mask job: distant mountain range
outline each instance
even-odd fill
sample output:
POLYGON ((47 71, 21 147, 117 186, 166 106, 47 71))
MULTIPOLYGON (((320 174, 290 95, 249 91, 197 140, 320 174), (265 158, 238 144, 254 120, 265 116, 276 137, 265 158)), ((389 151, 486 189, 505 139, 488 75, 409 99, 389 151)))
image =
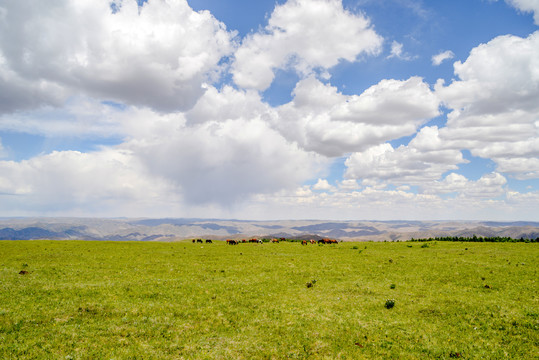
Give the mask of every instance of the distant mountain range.
POLYGON ((503 237, 535 239, 539 237, 539 222, 449 221, 332 221, 310 220, 262 221, 208 219, 175 219, 171 218, 159 219, 109 219, 87 218, 0 218, 0 240, 59 239, 130 241, 173 241, 194 238, 205 238, 219 240, 230 238, 238 239, 255 237, 260 238, 282 237, 291 238, 316 238, 325 237, 347 241, 391 241, 442 236, 457 236, 470 237, 474 235, 486 237, 498 236, 503 237))

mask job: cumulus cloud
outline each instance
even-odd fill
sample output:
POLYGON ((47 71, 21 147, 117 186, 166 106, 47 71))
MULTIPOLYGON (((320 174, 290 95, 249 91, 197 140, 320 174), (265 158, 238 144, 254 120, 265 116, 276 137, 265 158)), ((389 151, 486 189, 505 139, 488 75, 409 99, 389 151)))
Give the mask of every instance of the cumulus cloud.
MULTIPOLYGON (((261 101, 258 93, 224 88, 220 91, 210 86, 195 107, 189 112, 163 114, 146 108, 120 107, 85 98, 74 98, 63 111, 52 108, 18 114, 4 115, 0 130, 14 130, 46 136, 110 136, 115 134, 123 139, 123 143, 113 147, 104 147, 99 151, 86 154, 75 152, 56 152, 21 162, 2 162, 2 193, 15 196, 25 189, 30 189, 23 201, 21 197, 11 197, 12 201, 37 205, 49 202, 61 210, 64 202, 69 202, 68 191, 79 194, 90 202, 100 203, 117 191, 119 195, 115 201, 129 203, 129 196, 147 198, 144 187, 151 187, 154 181, 159 189, 153 197, 156 203, 170 193, 168 200, 191 207, 211 203, 226 208, 242 201, 254 194, 293 188, 323 170, 329 160, 298 147, 269 126, 262 118, 268 116, 268 106, 261 101), (46 123, 40 123, 39 119, 52 118, 46 123), (140 181, 130 181, 129 177, 137 178, 140 174, 140 181), (88 181, 78 181, 82 176, 88 181), (129 183, 131 187, 121 188, 129 183), (42 170, 43 176, 36 175, 42 170)), ((73 199, 72 204, 77 206, 85 201, 73 199)))
POLYGON ((119 145, 87 153, 72 151, 57 151, 18 162, 12 161, 0 161, 0 193, 2 197, 2 208, 31 215, 36 213, 56 215, 61 214, 121 214, 125 216, 169 216, 181 214, 188 216, 192 213, 185 213, 185 206, 192 209, 212 207, 214 214, 223 214, 222 209, 231 208, 258 194, 272 193, 284 189, 292 189, 315 174, 322 171, 327 164, 323 158, 307 152, 288 142, 277 132, 259 119, 248 120, 234 119, 222 122, 214 121, 190 126, 180 117, 169 117, 154 113, 145 113, 151 120, 145 128, 145 134, 138 133, 119 145))
POLYGON ((278 116, 274 121, 274 125, 289 141, 294 141, 307 150, 328 156, 338 156, 368 148, 386 141, 415 133, 420 125, 429 119, 438 115, 438 100, 429 87, 421 78, 413 77, 405 81, 393 80, 384 80, 366 90, 360 95, 347 96, 338 92, 336 88, 322 83, 312 76, 299 82, 295 88, 293 101, 278 108, 278 116))
POLYGON ((207 91, 192 109, 185 113, 186 118, 189 124, 194 124, 203 123, 209 121, 223 121, 242 118, 247 119, 252 119, 273 111, 269 106, 263 102, 258 92, 251 90, 237 90, 230 86, 225 86, 220 89, 213 87, 208 87, 207 91))
MULTIPOLYGON (((215 204, 226 209, 254 194, 274 192, 283 189, 294 188, 324 169, 329 160, 301 148, 286 139, 263 119, 272 114, 268 105, 262 102, 257 92, 237 90, 227 86, 220 90, 209 86, 207 91, 191 111, 165 114, 149 109, 105 103, 82 97, 72 98, 63 109, 48 108, 1 116, 0 130, 24 132, 49 137, 98 137, 117 136, 124 140, 120 145, 85 154, 77 152, 61 151, 39 156, 23 162, 2 162, 1 170, 2 178, 0 192, 10 197, 12 202, 20 201, 20 209, 51 203, 51 211, 60 211, 70 202, 74 207, 92 204, 102 204, 107 198, 111 200, 115 191, 119 194, 114 201, 128 203, 138 196, 147 200, 145 187, 151 187, 153 182, 160 188, 153 197, 157 203, 163 199, 191 207, 203 204, 215 204), (81 194, 82 200, 66 196, 70 192, 81 194), (140 181, 130 181, 129 177, 136 178, 140 175, 140 181), (83 176, 87 181, 77 181, 83 176), (114 162, 119 168, 112 169, 114 162), (133 186, 123 188, 127 183, 133 186)), ((162 206, 168 210, 172 206, 162 206)))
POLYGON ((533 219, 530 215, 536 207, 539 195, 536 191, 524 194, 509 190, 502 184, 506 181, 499 173, 486 175, 480 180, 472 181, 458 175, 448 175, 448 179, 443 180, 436 191, 417 193, 403 186, 396 189, 389 189, 382 186, 365 186, 354 190, 337 188, 332 192, 312 191, 310 186, 302 186, 292 190, 285 190, 272 194, 262 194, 252 198, 241 207, 240 214, 262 218, 269 212, 285 218, 356 219, 370 219, 385 220, 404 219, 415 220, 419 218, 437 220, 443 219, 452 220, 472 219, 499 220, 506 221, 510 219, 533 219), (465 186, 471 187, 468 191, 465 186))
POLYGON ((346 168, 345 177, 351 179, 373 179, 400 184, 422 185, 439 179, 445 172, 458 169, 457 164, 467 162, 463 157, 461 151, 457 149, 445 148, 439 136, 439 131, 437 126, 424 127, 407 146, 401 146, 395 149, 387 143, 372 147, 362 152, 353 153, 345 162, 346 168))
POLYGON ((120 212, 133 215, 133 211, 147 209, 157 210, 159 206, 174 196, 174 189, 164 181, 151 177, 129 152, 112 149, 105 149, 94 153, 82 153, 75 151, 58 151, 20 162, 0 161, 0 189, 3 204, 13 211, 30 214, 55 214, 61 212, 73 215, 79 211, 83 214, 95 212, 103 214, 112 214, 120 212))
POLYGON ((0 112, 11 112, 15 110, 32 108, 42 104, 59 105, 67 95, 75 92, 130 104, 147 106, 164 111, 190 108, 204 92, 202 84, 210 80, 222 57, 232 53, 234 47, 231 33, 208 12, 194 12, 185 0, 149 1, 139 8, 136 1, 116 1, 116 11, 112 11, 109 2, 85 0, 60 0, 47 4, 28 0, 6 2, 0 6, 1 19, 0 24, 0 103, 0 112))
POLYGON ((243 120, 239 119, 222 122, 210 122, 194 127, 182 127, 170 130, 167 136, 145 141, 137 140, 125 145, 156 175, 160 176, 176 184, 182 189, 185 200, 191 203, 204 203, 213 202, 225 205, 233 203, 250 194, 272 192, 282 188, 288 188, 306 180, 319 170, 317 166, 319 159, 287 142, 277 133, 260 120, 243 120))
POLYGON ((341 0, 290 0, 281 5, 277 5, 264 29, 245 38, 235 55, 232 71, 235 83, 244 88, 263 90, 269 87, 273 80, 275 69, 292 67, 300 74, 306 75, 316 68, 328 69, 338 64, 340 60, 355 61, 360 54, 375 55, 381 51, 382 38, 372 28, 368 19, 361 14, 354 14, 344 9, 341 0))
POLYGON ((520 179, 539 177, 539 170, 537 159, 539 155, 539 139, 537 135, 539 131, 539 75, 539 32, 535 32, 526 38, 508 35, 498 37, 473 49, 464 63, 459 61, 454 64, 455 72, 459 79, 446 86, 440 80, 435 87, 436 93, 451 111, 449 115, 446 128, 440 130, 440 136, 452 146, 469 149, 473 155, 492 159, 498 166, 498 171, 511 174, 520 179))
MULTIPOLYGON (((276 7, 264 29, 247 36, 241 44, 208 12, 194 12, 185 0, 148 1, 140 8, 135 1, 102 2, 61 0, 45 5, 23 0, 0 4, 0 131, 29 133, 47 137, 119 138, 123 143, 91 152, 57 151, 19 162, 0 160, 0 190, 3 211, 33 214, 103 214, 131 216, 207 216, 209 208, 217 217, 238 203, 233 215, 246 217, 393 218, 485 217, 491 211, 530 214, 538 193, 522 194, 509 191, 506 176, 527 179, 539 177, 539 62, 539 32, 524 38, 503 35, 475 48, 464 62, 454 63, 456 79, 449 84, 438 81, 434 91, 418 76, 404 80, 384 79, 357 95, 346 95, 330 84, 329 69, 342 61, 352 61, 381 52, 382 40, 365 16, 345 10, 340 0, 290 0, 276 7), (300 76, 290 103, 274 108, 263 101, 260 92, 272 84, 276 69, 294 69, 300 76), (472 181, 457 173, 459 164, 465 163, 461 150, 469 148, 473 156, 494 159, 497 171, 472 181), (332 185, 324 177, 333 157, 347 157, 345 179, 332 185), (422 126, 439 114, 440 100, 450 110, 445 127, 422 126), (238 89, 229 85, 212 86, 222 70, 230 70, 238 89), (416 135, 409 143, 395 148, 386 141, 416 135), (234 54, 230 69, 224 64, 234 54), (316 179, 315 185, 301 185, 316 179)), ((409 58, 400 43, 393 41, 390 58, 409 58)), ((510 3, 524 11, 537 11, 532 2, 514 0, 510 3)), ((432 57, 433 66, 453 57, 449 50, 432 57)), ((0 159, 7 153, 0 140, 0 159)))
POLYGON ((436 55, 432 56, 432 63, 435 67, 436 66, 440 65, 443 61, 454 58, 454 56, 455 56, 453 52, 449 50, 444 51, 436 55))
POLYGON ((438 194, 456 193, 461 197, 472 198, 494 198, 502 195, 506 192, 503 187, 507 182, 505 177, 498 173, 494 173, 486 174, 476 181, 471 181, 462 175, 454 173, 451 173, 442 180, 429 184, 428 188, 425 189, 425 193, 438 194))
POLYGON ((339 188, 346 191, 347 190, 355 190, 359 189, 359 185, 355 179, 344 179, 343 181, 339 182, 339 188))
POLYGON ((63 99, 67 97, 67 93, 66 89, 50 81, 42 79, 35 81, 28 79, 11 69, 0 48, 0 114, 5 113, 13 112, 20 109, 34 108, 44 104, 50 104, 58 106, 62 104, 63 99))
POLYGON ((328 160, 298 147, 295 143, 288 141, 277 131, 271 128, 263 118, 268 116, 266 105, 262 104, 257 94, 226 88, 221 93, 210 88, 194 109, 183 116, 171 117, 156 116, 155 128, 148 127, 145 134, 138 134, 121 146, 134 154, 152 173, 173 183, 182 191, 183 198, 190 203, 217 203, 225 206, 239 201, 249 195, 259 193, 269 193, 296 186, 322 170, 328 160), (214 109, 224 109, 217 114, 214 109), (241 108, 236 108, 236 104, 242 104, 241 108))
POLYGON ((334 187, 331 185, 329 183, 326 179, 318 179, 317 183, 312 186, 312 188, 313 190, 330 191, 334 190, 334 187))
POLYGON ((534 21, 536 25, 539 25, 539 1, 535 0, 506 0, 507 3, 523 12, 533 12, 534 16, 534 21))

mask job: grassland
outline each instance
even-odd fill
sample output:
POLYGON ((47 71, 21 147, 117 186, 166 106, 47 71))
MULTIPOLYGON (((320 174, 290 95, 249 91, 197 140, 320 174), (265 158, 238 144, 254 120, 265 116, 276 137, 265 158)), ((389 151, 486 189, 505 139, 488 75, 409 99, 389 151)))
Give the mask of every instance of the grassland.
POLYGON ((343 243, 336 245, 301 245, 297 243, 227 245, 221 242, 212 244, 116 242, 42 241, 1 241, 0 246, 0 359, 378 359, 396 358, 533 359, 539 355, 539 310, 537 278, 539 245, 520 243, 343 243), (395 300, 395 306, 388 310, 385 305, 387 299, 395 300))

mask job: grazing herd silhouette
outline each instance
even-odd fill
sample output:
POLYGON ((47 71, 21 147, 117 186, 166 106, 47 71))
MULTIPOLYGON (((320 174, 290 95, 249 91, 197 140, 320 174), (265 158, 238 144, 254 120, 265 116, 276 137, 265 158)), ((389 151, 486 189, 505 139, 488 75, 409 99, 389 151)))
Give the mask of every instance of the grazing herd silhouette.
MULTIPOLYGON (((265 242, 278 243, 282 241, 290 241, 294 242, 294 240, 289 240, 285 238, 274 238, 269 240, 264 238, 264 240, 255 238, 245 239, 240 240, 232 239, 226 239, 226 243, 229 245, 237 245, 243 243, 253 243, 262 244, 265 242)), ((317 241, 313 239, 307 240, 302 240, 301 243, 302 245, 315 244, 338 244, 338 241, 334 239, 324 238, 317 241)), ((192 239, 192 243, 201 243, 212 244, 212 239, 206 239, 205 241, 201 239, 192 239)))

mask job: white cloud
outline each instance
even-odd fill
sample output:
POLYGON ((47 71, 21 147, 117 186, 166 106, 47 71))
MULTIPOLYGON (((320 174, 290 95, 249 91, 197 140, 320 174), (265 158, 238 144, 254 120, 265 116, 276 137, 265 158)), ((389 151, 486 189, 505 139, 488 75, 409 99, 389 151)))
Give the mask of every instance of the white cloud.
POLYGON ((534 14, 534 21, 536 25, 539 25, 539 1, 537 0, 506 0, 507 3, 520 10, 524 12, 533 12, 534 14))
POLYGON ((45 3, 28 0, 6 2, 0 6, 0 10, 4 15, 0 25, 0 95, 0 113, 35 107, 41 104, 59 105, 68 93, 79 93, 131 104, 148 106, 161 110, 175 110, 190 108, 204 92, 202 84, 210 80, 222 57, 231 54, 233 50, 232 35, 208 12, 194 12, 185 0, 149 1, 139 9, 136 1, 122 1, 119 11, 113 14, 107 1, 96 2, 89 0, 60 0, 53 3, 45 3))
POLYGON ((330 185, 326 179, 321 179, 319 178, 316 184, 313 185, 312 189, 315 190, 328 191, 332 191, 336 188, 331 185, 330 185))
POLYGON ((281 189, 292 188, 305 181, 321 170, 327 160, 315 154, 307 152, 287 140, 278 132, 271 128, 263 118, 268 116, 267 109, 256 94, 225 88, 222 93, 210 88, 194 109, 182 117, 171 118, 155 117, 161 120, 157 128, 146 128, 146 134, 138 134, 120 147, 130 150, 155 175, 166 179, 182 189, 182 195, 188 203, 216 203, 227 206, 240 200, 251 194, 273 192, 281 189), (241 103, 240 109, 235 107, 241 103), (215 112, 215 108, 223 110, 215 112))
POLYGON ((209 87, 204 95, 190 111, 186 112, 186 118, 189 124, 195 124, 210 121, 223 121, 242 118, 247 119, 252 119, 273 111, 267 104, 263 103, 258 91, 249 90, 245 91, 240 90, 236 90, 230 86, 225 86, 219 90, 214 87, 209 87))
POLYGON ((322 83, 312 76, 296 84, 293 101, 278 108, 278 117, 274 117, 274 125, 289 141, 294 141, 307 150, 317 152, 326 156, 341 156, 347 153, 361 150, 403 136, 414 134, 419 126, 429 119, 438 115, 438 100, 421 78, 413 77, 405 81, 391 80, 384 80, 368 89, 360 95, 345 96, 338 92, 336 88, 322 83))
POLYGON ((76 97, 68 100, 62 108, 49 107, 45 107, 32 111, 22 111, 11 114, 0 115, 0 131, 11 131, 53 137, 73 136, 80 137, 112 136, 123 135, 124 131, 122 124, 129 115, 121 109, 106 105, 90 98, 76 97))
POLYGON ((436 93, 452 111, 449 115, 446 128, 440 130, 440 136, 449 146, 470 150, 472 155, 492 159, 498 166, 497 171, 507 173, 521 179, 539 177, 539 168, 537 160, 539 156, 539 101, 539 31, 524 38, 508 35, 498 37, 473 49, 464 63, 455 62, 455 74, 460 78, 445 87, 440 80, 435 87, 436 93))
POLYGON ((510 35, 500 36, 473 49, 464 63, 458 61, 454 63, 455 73, 460 78, 445 88, 439 83, 436 89, 447 105, 454 109, 465 109, 472 114, 496 114, 503 111, 522 110, 532 110, 539 106, 536 95, 538 90, 537 83, 539 79, 539 32, 535 32, 524 38, 510 35))
MULTIPOLYGON (((31 188, 36 200, 26 201, 30 204, 51 201, 51 209, 70 198, 58 191, 68 189, 74 193, 95 194, 95 204, 100 203, 100 192, 112 197, 113 190, 107 191, 117 181, 128 184, 125 174, 109 169, 106 160, 101 166, 97 163, 109 156, 135 165, 128 175, 136 178, 139 171, 145 186, 132 182, 138 194, 144 194, 144 187, 154 181, 166 184, 177 204, 187 204, 191 207, 211 203, 227 208, 253 194, 274 192, 283 189, 294 188, 323 170, 329 160, 300 148, 294 143, 288 141, 264 120, 273 114, 268 106, 262 102, 257 92, 236 90, 225 86, 221 91, 210 87, 193 109, 185 113, 162 114, 146 108, 120 107, 104 104, 88 98, 72 98, 64 109, 51 108, 6 115, 0 118, 0 130, 23 132, 50 137, 99 137, 116 136, 123 139, 123 143, 114 147, 103 147, 102 151, 85 154, 74 152, 57 152, 36 157, 25 162, 3 162, 6 174, 3 178, 4 187, 0 192, 14 194, 20 191, 9 187, 17 183, 22 189, 31 188), (57 191, 40 183, 34 184, 32 178, 39 177, 46 179, 58 176, 57 191), (89 172, 81 171, 82 176, 87 176, 93 183, 86 189, 87 182, 70 181, 78 178, 77 167, 84 168, 85 164, 93 164, 89 172), (59 158, 67 158, 65 166, 59 170, 60 165, 59 158), (36 169, 41 162, 47 164, 36 169), (42 170, 44 176, 36 176, 42 170), (16 180, 12 177, 21 174, 16 180), (82 187, 76 190, 76 184, 82 187)), ((117 202, 130 202, 119 195, 117 202)), ((73 199, 72 206, 78 206, 79 200, 73 199)))
POLYGON ((3 209, 32 215, 39 214, 55 214, 60 213, 72 215, 79 213, 87 215, 92 213, 105 214, 140 214, 150 209, 158 211, 160 205, 169 201, 174 197, 174 189, 165 182, 148 174, 141 165, 129 152, 109 149, 92 153, 82 153, 74 151, 55 152, 19 162, 7 161, 0 161, 0 192, 2 196, 3 209))
POLYGON ((122 144, 114 147, 104 147, 100 150, 88 153, 73 151, 57 151, 18 162, 12 161, 0 161, 0 194, 3 202, 0 211, 29 215, 42 214, 56 215, 105 216, 117 215, 132 216, 194 216, 185 209, 192 209, 202 216, 209 216, 204 210, 211 209, 216 216, 230 216, 226 210, 248 201, 251 196, 270 193, 284 189, 295 189, 298 184, 308 180, 326 166, 326 160, 302 150, 290 143, 259 119, 247 120, 235 119, 222 122, 212 121, 187 127, 181 118, 168 117, 153 113, 146 113, 150 121, 143 134, 139 133, 122 144))
POLYGON ((399 219, 408 220, 426 219, 437 220, 454 220, 471 219, 498 220, 502 221, 527 219, 534 220, 533 216, 539 194, 535 193, 523 194, 505 189, 503 185, 505 179, 498 174, 490 174, 474 182, 463 177, 462 183, 472 187, 468 190, 456 186, 461 175, 457 175, 452 184, 457 192, 457 196, 443 196, 449 188, 444 189, 438 193, 413 193, 405 186, 392 190, 377 186, 366 186, 358 190, 337 189, 333 192, 314 192, 305 186, 272 194, 260 195, 251 198, 238 211, 239 216, 264 219, 268 213, 275 214, 280 218, 297 219, 313 218, 324 219, 366 219, 389 220, 399 219))
POLYGON ((445 148, 439 136, 438 127, 424 127, 407 146, 401 146, 395 149, 388 143, 372 147, 362 152, 353 153, 345 162, 346 168, 345 177, 351 179, 373 179, 385 181, 389 181, 394 184, 423 185, 439 179, 445 172, 458 169, 457 164, 467 162, 463 159, 461 151, 457 149, 445 148))
POLYGON ((317 68, 328 69, 338 64, 340 60, 355 61, 360 54, 375 55, 381 51, 382 38, 372 28, 367 18, 360 14, 353 14, 343 8, 341 0, 289 0, 284 4, 276 6, 265 29, 254 34, 247 36, 235 54, 235 59, 232 68, 235 83, 244 88, 250 88, 261 90, 268 88, 273 81, 275 69, 292 67, 302 75, 307 75, 317 68))
MULTIPOLYGON (((23 0, 0 5, 0 114, 0 131, 31 133, 47 137, 120 138, 124 143, 88 153, 58 151, 19 162, 0 160, 0 192, 3 214, 39 214, 151 216, 209 216, 329 218, 479 218, 509 212, 524 219, 537 202, 538 193, 520 194, 510 190, 505 176, 527 179, 539 178, 539 31, 525 38, 504 35, 474 49, 466 61, 454 63, 456 79, 448 85, 438 82, 434 92, 419 76, 404 80, 384 79, 358 95, 346 95, 315 77, 330 79, 329 69, 340 62, 380 53, 382 41, 365 16, 346 11, 339 0, 291 0, 275 8, 266 28, 246 37, 239 48, 233 34, 207 12, 194 12, 184 0, 152 1, 139 9, 134 1, 117 1, 121 9, 113 15, 108 2, 61 0, 45 5, 23 0), (272 84, 275 69, 295 69, 302 79, 295 87, 292 102, 276 108, 264 103, 259 92, 272 84), (497 171, 474 181, 454 172, 465 161, 461 149, 470 149, 473 156, 494 159, 497 171), (238 49, 231 70, 239 90, 231 86, 214 87, 210 84, 224 68, 220 63, 238 49), (347 156, 345 179, 332 186, 325 178, 332 157, 347 156), (450 110, 446 127, 420 127, 439 114, 440 98, 450 110), (385 142, 414 134, 415 138, 407 145, 394 148, 385 142), (315 186, 300 185, 317 178, 315 186), (104 99, 122 103, 114 105, 104 99)), ((410 59, 399 42, 393 41, 390 57, 410 59)), ((449 50, 432 57, 434 66, 454 56, 449 50)), ((524 11, 537 9, 532 4, 514 0, 513 4, 524 11)), ((0 140, 0 158, 7 153, 0 140)))
POLYGON ((354 179, 344 179, 343 181, 339 182, 339 188, 345 191, 350 190, 358 190, 360 187, 356 180, 354 179))
POLYGON ((506 195, 507 199, 507 203, 512 206, 517 206, 522 208, 526 208, 528 212, 535 214, 537 209, 537 205, 539 202, 539 192, 537 191, 525 193, 522 193, 514 191, 508 191, 506 195))
POLYGON ((104 139, 113 138, 119 141, 131 139, 141 139, 150 136, 159 137, 168 132, 171 126, 184 126, 186 122, 184 113, 158 113, 150 109, 130 106, 122 106, 100 102, 92 98, 80 97, 72 97, 60 108, 50 107, 50 106, 31 111, 24 111, 11 114, 0 115, 0 131, 16 132, 42 136, 46 138, 59 138, 84 139, 96 141, 97 144, 104 139))
POLYGON ((423 190, 428 194, 437 194, 458 193, 460 197, 471 198, 480 198, 491 199, 503 195, 505 192, 504 186, 507 182, 505 177, 498 173, 492 173, 483 175, 478 181, 471 181, 462 175, 454 173, 451 173, 442 180, 430 184, 423 190))
POLYGON ((395 57, 400 58, 402 54, 402 50, 403 44, 396 42, 398 41, 393 41, 391 47, 391 51, 389 56, 387 57, 390 58, 395 57))
POLYGON ((411 56, 403 52, 403 44, 396 41, 392 41, 390 55, 387 56, 388 59, 393 58, 397 58, 403 60, 411 60, 414 58, 411 56))
POLYGON ((436 55, 432 56, 432 63, 435 67, 436 66, 440 65, 443 61, 454 58, 454 56, 455 56, 453 52, 449 50, 444 51, 436 55))

